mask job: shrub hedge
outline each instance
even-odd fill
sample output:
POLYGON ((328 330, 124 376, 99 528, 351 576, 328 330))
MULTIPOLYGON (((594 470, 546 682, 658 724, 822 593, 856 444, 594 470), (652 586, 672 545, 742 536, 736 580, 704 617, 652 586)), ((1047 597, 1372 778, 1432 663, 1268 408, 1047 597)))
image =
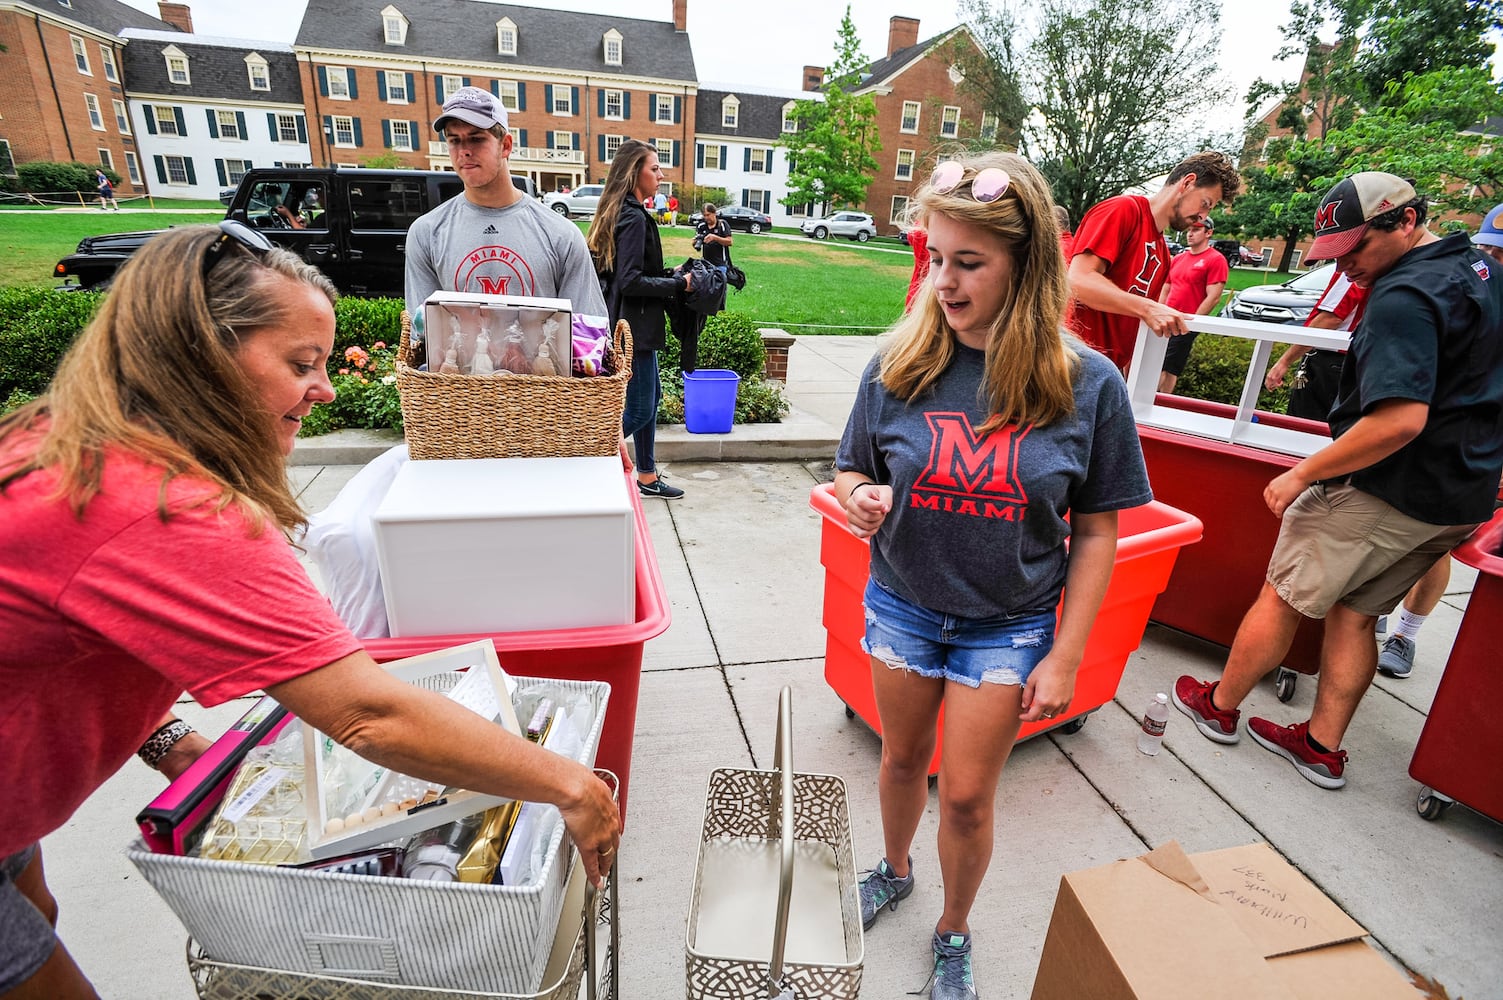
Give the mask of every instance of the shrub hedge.
POLYGON ((97 185, 94 171, 102 169, 113 185, 119 187, 122 179, 114 170, 76 161, 68 162, 32 162, 15 165, 16 177, 0 176, 0 192, 16 193, 21 192, 54 193, 69 191, 86 192, 95 192, 97 185))
MULTIPOLYGON (((746 313, 722 312, 709 318, 699 338, 698 368, 730 369, 740 377, 734 423, 778 423, 790 407, 781 384, 762 378, 766 362, 766 349, 753 320, 746 313)), ((664 349, 658 353, 663 392, 657 423, 666 424, 684 423, 683 379, 680 367, 681 342, 669 329, 664 349)))
MULTIPOLYGON (((384 381, 399 338, 401 300, 346 297, 337 303, 335 346, 328 368, 345 395, 344 404, 304 423, 308 434, 344 427, 401 426, 394 388, 384 381), (338 376, 339 369, 349 367, 348 350, 361 347, 381 363, 377 378, 356 386, 338 376)), ((33 286, 0 289, 0 412, 7 412, 43 392, 67 347, 93 316, 104 293, 59 291, 33 286)), ((766 351, 752 319, 745 313, 724 312, 711 317, 700 337, 699 366, 734 370, 740 377, 736 422, 777 422, 787 413, 788 404, 780 384, 762 379, 766 351)), ((1253 346, 1249 341, 1205 335, 1198 338, 1178 387, 1181 394, 1228 403, 1238 402, 1253 346)), ((660 358, 665 393, 659 423, 683 422, 682 379, 678 369, 680 343, 670 331, 660 358)), ((1288 385, 1260 395, 1259 408, 1272 412, 1286 412, 1288 385)), ((1275 345, 1275 357, 1284 345, 1275 345)))

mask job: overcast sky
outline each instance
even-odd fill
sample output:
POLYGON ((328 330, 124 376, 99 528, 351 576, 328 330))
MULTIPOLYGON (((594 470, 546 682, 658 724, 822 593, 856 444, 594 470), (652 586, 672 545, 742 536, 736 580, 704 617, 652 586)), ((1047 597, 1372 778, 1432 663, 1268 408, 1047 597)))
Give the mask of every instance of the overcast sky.
MULTIPOLYGON (((797 90, 803 66, 829 63, 847 0, 756 0, 749 4, 712 0, 688 0, 688 23, 700 82, 797 90)), ((1224 132, 1237 128, 1242 114, 1241 97, 1255 78, 1292 79, 1299 66, 1273 61, 1282 39, 1277 31, 1286 9, 1281 0, 1268 3, 1233 0, 1222 7, 1222 46, 1218 62, 1236 97, 1232 105, 1207 118, 1207 125, 1224 132)), ((307 0, 190 0, 195 31, 199 34, 293 42, 307 0)), ((864 53, 873 59, 885 55, 890 16, 920 17, 920 38, 927 38, 958 24, 954 0, 855 0, 851 7, 864 53)), ((543 7, 671 21, 672 0, 549 0, 543 7)), ((156 16, 156 0, 124 0, 156 16)), ((1195 74, 1197 67, 1187 66, 1187 79, 1195 74)))

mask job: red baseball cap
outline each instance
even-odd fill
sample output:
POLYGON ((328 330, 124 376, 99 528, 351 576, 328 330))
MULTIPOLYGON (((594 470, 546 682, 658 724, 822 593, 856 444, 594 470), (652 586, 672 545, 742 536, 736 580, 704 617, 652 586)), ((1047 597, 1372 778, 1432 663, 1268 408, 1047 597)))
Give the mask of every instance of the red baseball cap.
POLYGON ((1391 174, 1382 172, 1359 172, 1339 182, 1326 194, 1315 214, 1315 240, 1307 256, 1310 260, 1335 258, 1350 252, 1362 238, 1370 220, 1418 197, 1410 182, 1391 174))

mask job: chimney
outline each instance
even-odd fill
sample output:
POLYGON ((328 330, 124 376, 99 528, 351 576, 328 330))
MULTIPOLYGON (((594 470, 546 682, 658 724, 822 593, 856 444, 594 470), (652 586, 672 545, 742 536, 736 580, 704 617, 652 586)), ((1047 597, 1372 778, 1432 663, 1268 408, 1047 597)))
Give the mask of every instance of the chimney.
POLYGON ((824 76, 824 67, 805 65, 803 71, 803 77, 802 90, 807 91, 818 91, 822 88, 824 76))
POLYGON ((920 23, 918 19, 901 16, 894 16, 890 18, 889 39, 887 54, 890 57, 900 50, 917 44, 920 23))
POLYGON ((677 32, 685 32, 687 29, 687 0, 673 0, 673 23, 677 32))
POLYGON ((160 19, 186 33, 193 34, 193 29, 190 8, 188 4, 168 2, 158 2, 160 19))

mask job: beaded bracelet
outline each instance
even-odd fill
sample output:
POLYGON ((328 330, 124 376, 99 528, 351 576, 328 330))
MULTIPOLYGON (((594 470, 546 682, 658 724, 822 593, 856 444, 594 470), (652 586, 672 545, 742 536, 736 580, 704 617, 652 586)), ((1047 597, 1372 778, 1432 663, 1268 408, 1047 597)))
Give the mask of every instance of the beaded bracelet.
POLYGON ((181 739, 195 731, 189 724, 179 719, 175 719, 159 727, 141 746, 137 752, 138 757, 148 766, 157 770, 162 759, 181 739))

